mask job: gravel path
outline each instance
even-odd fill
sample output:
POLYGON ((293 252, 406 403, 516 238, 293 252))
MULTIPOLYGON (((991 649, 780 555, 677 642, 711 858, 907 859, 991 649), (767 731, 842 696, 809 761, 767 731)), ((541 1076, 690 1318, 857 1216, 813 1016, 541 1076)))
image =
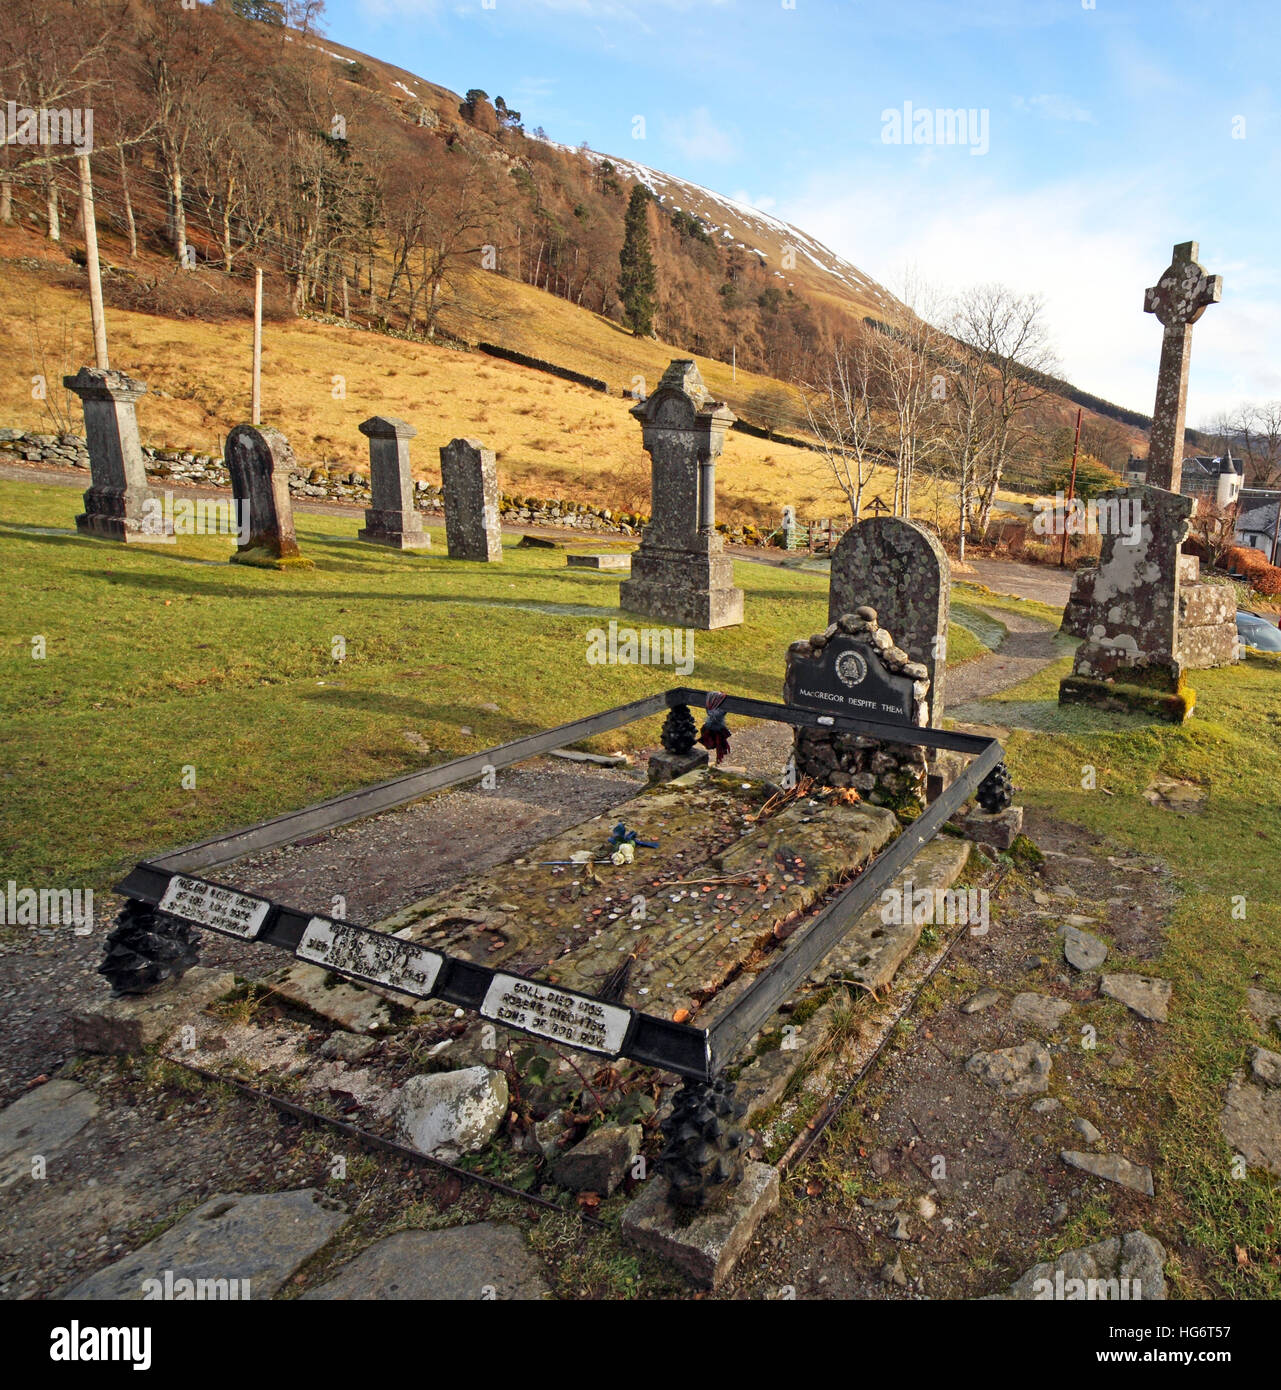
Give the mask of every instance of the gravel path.
POLYGON ((1046 624, 1010 612, 984 609, 988 614, 1008 629, 1008 634, 994 653, 949 669, 947 677, 947 703, 953 708, 983 699, 1021 682, 1071 650, 1074 643, 1046 624))
POLYGON ((1014 561, 978 558, 965 562, 973 572, 972 578, 977 582, 999 593, 1025 599, 1039 601, 1060 609, 1066 605, 1071 590, 1072 572, 1050 566, 1029 564, 1014 561))

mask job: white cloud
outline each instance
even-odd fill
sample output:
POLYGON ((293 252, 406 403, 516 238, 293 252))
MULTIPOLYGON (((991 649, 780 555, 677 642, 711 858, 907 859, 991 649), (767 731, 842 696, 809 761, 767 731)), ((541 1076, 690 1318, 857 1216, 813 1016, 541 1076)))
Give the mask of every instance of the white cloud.
POLYGON ((1091 112, 1066 96, 1058 94, 1041 94, 1027 98, 1016 96, 1013 103, 1016 110, 1028 112, 1050 120, 1071 122, 1094 123, 1095 119, 1091 112))
MULTIPOLYGON (((1067 379, 1083 389, 1146 414, 1152 410, 1161 340, 1160 324, 1143 310, 1143 293, 1168 265, 1172 244, 1187 238, 1187 213, 1162 190, 1131 177, 1064 179, 1009 192, 981 178, 940 178, 941 165, 927 174, 905 159, 901 167, 869 181, 834 169, 796 199, 785 201, 779 213, 829 246, 893 292, 909 266, 946 293, 989 280, 1044 297, 1051 333, 1067 379)), ((1242 399, 1281 395, 1281 289, 1268 268, 1234 263, 1230 247, 1201 245, 1201 264, 1225 277, 1224 302, 1208 308, 1195 329, 1187 419, 1194 425, 1242 399)))
POLYGON ((734 136, 717 125, 707 107, 699 107, 681 118, 662 117, 661 132, 663 140, 687 159, 693 161, 725 162, 736 157, 738 150, 734 136))
POLYGON ((729 195, 731 200, 744 206, 763 212, 771 212, 777 205, 777 201, 773 196, 767 195, 753 196, 745 190, 738 190, 729 195))

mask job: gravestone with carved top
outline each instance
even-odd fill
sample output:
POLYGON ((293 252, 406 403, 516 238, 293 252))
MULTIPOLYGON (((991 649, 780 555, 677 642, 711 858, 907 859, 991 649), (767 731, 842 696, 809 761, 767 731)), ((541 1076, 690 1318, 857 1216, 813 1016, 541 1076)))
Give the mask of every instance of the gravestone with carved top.
POLYGON ((653 393, 630 411, 643 427, 643 445, 652 457, 652 517, 632 561, 631 577, 620 585, 620 605, 625 609, 704 631, 742 623, 743 591, 733 586, 732 562, 715 527, 715 463, 722 450, 726 430, 736 417, 723 403, 713 400, 692 360, 674 360, 653 393))
POLYGON ((76 517, 76 528, 82 534, 126 542, 173 542, 172 525, 166 525, 160 498, 148 484, 134 404, 147 390, 145 384, 109 368, 82 367, 77 375, 63 377, 64 387, 81 397, 93 484, 84 494, 85 512, 76 517))
POLYGON ((456 438, 440 449, 443 500, 449 558, 487 562, 502 562, 502 543, 495 453, 474 438, 456 438))
POLYGON ((414 504, 414 488, 409 459, 409 440, 418 433, 413 426, 400 418, 375 416, 362 422, 357 428, 370 439, 371 507, 365 511, 365 527, 358 532, 358 539, 403 550, 430 547, 430 536, 423 530, 422 518, 414 504))
POLYGON ((923 665, 930 687, 927 724, 938 727, 942 720, 946 666, 946 643, 950 604, 950 565, 946 554, 935 536, 919 524, 888 516, 867 518, 854 525, 840 540, 832 559, 829 595, 829 623, 863 606, 871 607, 913 663, 923 665))
POLYGON ((1208 306, 1222 300, 1222 276, 1209 274, 1197 263, 1198 243, 1191 241, 1174 246, 1172 261, 1155 285, 1145 290, 1144 311, 1154 314, 1164 330, 1150 440, 1147 483, 1176 493, 1180 492, 1185 433, 1186 405, 1193 326, 1208 306))

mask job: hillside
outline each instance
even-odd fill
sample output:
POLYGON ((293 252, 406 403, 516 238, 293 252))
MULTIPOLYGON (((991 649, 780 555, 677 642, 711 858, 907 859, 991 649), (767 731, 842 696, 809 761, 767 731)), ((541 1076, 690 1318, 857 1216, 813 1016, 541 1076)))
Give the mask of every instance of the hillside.
MULTIPOLYGON (((630 508, 644 502, 646 461, 621 393, 649 388, 672 357, 694 356, 711 388, 746 421, 784 432, 804 432, 795 382, 819 376, 835 342, 902 307, 866 274, 787 223, 637 162, 559 145, 484 92, 457 93, 326 39, 244 19, 220 5, 202 11, 197 26, 160 0, 136 0, 133 30, 111 35, 100 58, 111 97, 100 108, 93 171, 114 363, 142 377, 155 390, 139 417, 146 440, 212 449, 246 413, 251 268, 263 265, 267 291, 266 410, 310 465, 362 466, 365 453, 354 423, 373 412, 402 414, 420 427, 417 467, 431 477, 436 443, 473 431, 497 449, 510 487, 630 508), (636 337, 623 325, 617 283, 624 208, 637 182, 653 193, 647 215, 659 285, 654 337, 636 337), (487 340, 606 381, 608 398, 459 349, 487 340), (183 140, 138 135, 161 107, 183 140), (184 82, 182 102, 172 104, 173 78, 184 82)), ((5 425, 50 429, 68 403, 32 401, 26 383, 38 369, 51 380, 87 359, 87 318, 69 165, 16 166, 12 151, 0 151, 0 194, 11 184, 14 223, 0 227, 0 253, 14 268, 0 297, 0 329, 18 368, 0 383, 5 425), (61 210, 61 241, 46 235, 61 210)), ((812 516, 841 513, 844 500, 814 453, 734 434, 727 449, 720 490, 727 516, 772 525, 785 502, 812 516)), ((0 67, 33 83, 48 68, 75 73, 94 40, 69 0, 14 0, 66 25, 36 76, 21 77, 34 60, 0 36, 0 67)), ((1047 442, 1073 411, 1060 395, 1043 401, 1038 432, 1047 442)), ((1126 450, 1115 423, 1087 415, 1087 430, 1111 428, 1114 451, 1126 450)), ((955 509, 933 496, 915 510, 932 519, 955 509)))

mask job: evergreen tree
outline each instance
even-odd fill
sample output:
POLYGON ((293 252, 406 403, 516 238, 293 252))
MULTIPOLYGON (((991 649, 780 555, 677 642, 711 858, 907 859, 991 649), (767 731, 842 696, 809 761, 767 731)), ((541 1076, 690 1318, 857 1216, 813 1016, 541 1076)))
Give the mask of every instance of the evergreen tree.
POLYGON ((647 214, 650 195, 645 186, 638 183, 632 190, 626 214, 624 240, 620 255, 621 272, 618 285, 626 322, 637 337, 651 334, 656 303, 656 271, 651 252, 647 214))

